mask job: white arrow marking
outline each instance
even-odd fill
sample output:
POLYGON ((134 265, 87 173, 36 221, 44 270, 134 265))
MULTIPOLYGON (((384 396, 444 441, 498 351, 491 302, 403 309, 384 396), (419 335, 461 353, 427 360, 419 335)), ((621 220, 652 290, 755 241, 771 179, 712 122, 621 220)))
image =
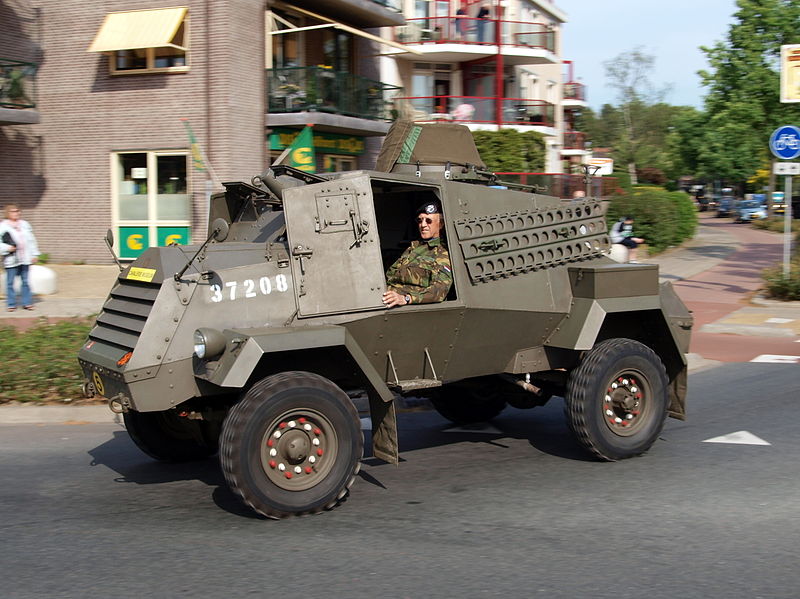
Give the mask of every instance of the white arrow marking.
POLYGON ((750 361, 752 362, 767 363, 789 363, 791 364, 800 363, 800 356, 786 355, 782 355, 764 354, 758 356, 750 361))
POLYGON ((748 445, 763 445, 770 446, 770 443, 747 431, 737 431, 729 434, 708 439, 703 441, 709 443, 745 444, 748 445))
POLYGON ((491 425, 487 423, 477 423, 474 424, 450 428, 443 431, 449 433, 471 433, 490 434, 495 435, 502 434, 502 432, 491 425))

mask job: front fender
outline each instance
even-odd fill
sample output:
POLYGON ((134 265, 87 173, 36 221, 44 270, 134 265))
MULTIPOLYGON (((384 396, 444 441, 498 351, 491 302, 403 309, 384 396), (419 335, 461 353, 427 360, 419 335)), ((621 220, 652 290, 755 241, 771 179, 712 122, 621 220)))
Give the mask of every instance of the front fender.
POLYGON ((347 329, 336 324, 285 328, 230 329, 222 332, 228 341, 226 350, 214 370, 204 378, 221 387, 243 389, 265 354, 272 354, 309 349, 343 347, 352 358, 372 388, 384 402, 392 402, 394 396, 347 329))

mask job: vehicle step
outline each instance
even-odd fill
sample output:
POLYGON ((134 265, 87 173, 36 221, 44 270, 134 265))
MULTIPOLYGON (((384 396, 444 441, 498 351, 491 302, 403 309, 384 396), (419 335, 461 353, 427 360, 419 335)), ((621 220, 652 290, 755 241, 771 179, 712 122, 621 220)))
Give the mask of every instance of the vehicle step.
POLYGON ((394 382, 387 383, 390 389, 403 393, 423 389, 438 387, 442 387, 442 381, 435 379, 411 379, 409 380, 401 380, 394 382))

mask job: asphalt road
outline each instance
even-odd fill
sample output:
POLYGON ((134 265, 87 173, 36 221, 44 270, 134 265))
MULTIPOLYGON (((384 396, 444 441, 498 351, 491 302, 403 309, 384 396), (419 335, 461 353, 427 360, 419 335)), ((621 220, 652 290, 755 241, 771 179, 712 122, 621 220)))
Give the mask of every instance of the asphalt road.
POLYGON ((507 410, 485 430, 449 433, 447 423, 434 412, 405 413, 400 416, 402 463, 398 468, 367 458, 349 499, 336 510, 312 517, 273 521, 252 516, 228 490, 214 460, 187 466, 157 464, 138 452, 120 427, 99 424, 66 426, 0 426, 0 572, 0 596, 5 598, 108 597, 471 597, 716 598, 796 597, 800 583, 797 554, 800 441, 796 428, 800 378, 795 365, 747 363, 725 365, 690 376, 689 421, 669 420, 661 438, 646 456, 617 463, 598 463, 585 456, 568 435, 560 398, 532 411, 507 410), (770 445, 703 442, 744 430, 770 445))

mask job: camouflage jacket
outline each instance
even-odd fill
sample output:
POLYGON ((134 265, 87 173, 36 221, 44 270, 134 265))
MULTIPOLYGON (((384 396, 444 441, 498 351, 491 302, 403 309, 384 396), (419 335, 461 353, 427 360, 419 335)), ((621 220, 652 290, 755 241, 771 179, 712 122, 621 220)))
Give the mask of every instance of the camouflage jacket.
POLYGON ((427 241, 413 241, 411 245, 387 271, 387 287, 403 295, 409 295, 412 303, 431 303, 444 301, 452 284, 451 264, 448 252, 439 238, 427 241))

